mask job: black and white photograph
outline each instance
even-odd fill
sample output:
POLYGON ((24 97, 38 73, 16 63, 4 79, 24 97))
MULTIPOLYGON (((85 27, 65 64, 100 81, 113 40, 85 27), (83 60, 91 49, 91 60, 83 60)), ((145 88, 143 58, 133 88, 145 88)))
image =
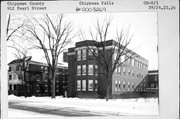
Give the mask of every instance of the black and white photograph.
MULTIPOLYGON (((159 27, 159 17, 157 12, 143 11, 144 12, 134 11, 102 12, 107 7, 100 8, 93 13, 89 12, 83 12, 83 8, 76 7, 76 12, 63 12, 59 11, 55 12, 24 13, 5 13, 4 30, 1 26, 5 34, 6 50, 6 68, 0 67, 7 72, 6 81, 7 104, 8 108, 7 110, 8 118, 12 119, 27 118, 106 118, 120 118, 123 116, 160 116, 162 93, 160 89, 163 84, 160 84, 160 71, 162 72, 160 63, 162 47, 159 40, 159 35, 162 31, 159 27), (82 12, 78 12, 79 8, 82 12)), ((95 5, 101 2, 79 2, 80 5, 92 4, 95 5)), ((108 1, 102 4, 112 5, 115 3, 108 1)), ((29 7, 25 8, 18 8, 21 10, 29 10, 29 7)), ((1 90, 4 87, 1 82, 1 90)), ((7 5, 11 5, 10 1, 7 5)), ((1 105, 1 110, 4 108, 1 105)))
POLYGON ((62 13, 58 14, 39 14, 29 15, 31 14, 21 15, 9 14, 7 17, 7 37, 8 77, 8 88, 9 116, 27 116, 31 115, 36 116, 96 116, 127 115, 159 115, 158 102, 158 58, 157 29, 157 13, 121 12, 123 13, 80 14, 66 14, 62 13))

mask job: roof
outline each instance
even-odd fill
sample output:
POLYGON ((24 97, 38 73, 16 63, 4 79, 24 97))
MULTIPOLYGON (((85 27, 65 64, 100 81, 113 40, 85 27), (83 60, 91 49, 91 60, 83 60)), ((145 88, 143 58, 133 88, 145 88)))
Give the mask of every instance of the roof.
POLYGON ((23 62, 23 59, 17 59, 12 61, 8 64, 8 65, 16 63, 20 63, 23 62))
MULTIPOLYGON (((68 63, 64 62, 59 62, 57 65, 57 67, 63 68, 67 68, 68 67, 68 63)), ((29 64, 33 64, 38 65, 49 66, 45 63, 40 62, 36 61, 32 61, 32 59, 29 63, 29 64)), ((22 63, 23 61, 23 59, 17 59, 12 61, 7 65, 18 63, 22 63)))
MULTIPOLYGON (((76 51, 75 50, 75 48, 82 47, 87 45, 90 46, 94 46, 96 43, 97 47, 101 47, 101 44, 104 43, 105 43, 105 46, 112 46, 116 44, 118 45, 118 42, 112 39, 109 40, 101 42, 96 41, 92 40, 88 40, 76 42, 75 47, 72 47, 68 49, 68 53, 76 51)), ((127 48, 126 47, 126 51, 133 53, 135 57, 136 56, 138 59, 142 60, 143 63, 148 64, 148 60, 140 55, 131 50, 127 48)), ((122 47, 124 47, 123 44, 122 47)))
POLYGON ((148 73, 148 75, 158 75, 158 70, 149 70, 148 73))
POLYGON ((158 73, 158 70, 149 70, 148 73, 158 73))

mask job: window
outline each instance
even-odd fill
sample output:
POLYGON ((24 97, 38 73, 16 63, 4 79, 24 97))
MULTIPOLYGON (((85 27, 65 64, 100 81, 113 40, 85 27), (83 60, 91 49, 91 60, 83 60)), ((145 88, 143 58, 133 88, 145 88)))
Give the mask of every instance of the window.
POLYGON ((117 67, 116 69, 117 75, 119 72, 119 67, 117 67))
POLYGON ((117 57, 117 53, 114 53, 113 56, 114 63, 115 62, 117 57))
POLYGON ((137 60, 138 68, 140 67, 140 64, 137 60))
POLYGON ((119 80, 119 84, 118 91, 122 90, 121 89, 121 84, 119 80))
POLYGON ((118 70, 119 68, 118 72, 120 73, 121 71, 121 67, 119 65, 118 70))
POLYGON ((125 75, 126 74, 126 70, 124 66, 123 68, 123 74, 125 75))
POLYGON ((12 90, 12 85, 9 85, 9 90, 12 90))
POLYGON ((158 84, 156 82, 155 87, 156 88, 158 89, 158 84))
POLYGON ((77 91, 81 91, 81 80, 77 80, 77 91))
POLYGON ((19 71, 19 66, 16 66, 16 71, 19 71))
POLYGON ((17 66, 16 67, 16 71, 20 71, 21 70, 21 66, 19 65, 17 66))
POLYGON ((123 82, 123 91, 125 91, 125 82, 123 82))
POLYGON ((136 60, 134 58, 134 67, 136 67, 136 60))
POLYGON ((81 65, 78 65, 77 68, 77 76, 80 76, 81 74, 81 65))
POLYGON ((19 81, 20 80, 22 80, 22 75, 20 73, 18 76, 19 81))
POLYGON ((88 55, 93 55, 93 49, 91 47, 88 51, 88 55))
POLYGON ((128 58, 128 64, 132 63, 131 62, 131 60, 129 56, 128 58))
POLYGON ((132 57, 131 63, 133 67, 135 66, 134 59, 132 57))
POLYGON ((88 84, 88 89, 89 91, 93 91, 93 80, 87 80, 89 81, 88 84))
POLYGON ((151 84, 151 88, 154 88, 154 84, 151 84))
POLYGON ((93 75, 93 65, 88 65, 88 73, 89 75, 93 75))
POLYGON ((130 70, 128 70, 128 74, 130 77, 130 70))
POLYGON ((14 90, 17 90, 17 85, 14 85, 14 90))
POLYGON ((95 76, 98 76, 98 65, 95 65, 95 76))
POLYGON ((77 61, 80 61, 81 59, 81 50, 78 50, 77 53, 77 61))
POLYGON ((83 65, 82 70, 82 75, 86 75, 86 65, 83 65))
POLYGON ((49 73, 47 72, 49 71, 45 70, 45 74, 49 73))
POLYGON ((9 80, 12 80, 12 75, 9 75, 9 80))
POLYGON ((118 81, 116 79, 115 84, 115 91, 118 91, 118 81))
POLYGON ((82 52, 82 60, 86 60, 86 49, 83 49, 82 52))
POLYGON ((86 80, 82 80, 82 91, 86 91, 86 80))
POLYGON ((134 91, 134 84, 132 82, 132 91, 134 91))
POLYGON ((12 69, 12 67, 9 67, 9 71, 13 70, 12 69))
POLYGON ((155 76, 154 81, 157 81, 157 76, 155 76))
POLYGON ((98 89, 98 83, 96 79, 95 81, 95 85, 94 83, 95 91, 99 90, 98 89))
POLYGON ((17 74, 13 74, 13 78, 14 80, 18 79, 18 75, 17 74))
POLYGON ((128 81, 128 91, 130 91, 130 83, 128 81))

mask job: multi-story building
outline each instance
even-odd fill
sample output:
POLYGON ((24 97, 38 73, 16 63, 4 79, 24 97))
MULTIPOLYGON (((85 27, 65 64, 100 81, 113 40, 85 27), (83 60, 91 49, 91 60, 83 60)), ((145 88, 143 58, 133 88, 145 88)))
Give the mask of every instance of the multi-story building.
MULTIPOLYGON (((9 91, 8 89, 9 94, 14 94, 19 96, 21 95, 25 95, 25 88, 27 91, 27 96, 33 96, 31 95, 40 96, 51 95, 52 91, 52 82, 53 81, 49 80, 48 66, 45 64, 40 62, 32 61, 30 60, 26 68, 26 72, 23 68, 23 59, 16 59, 18 60, 14 60, 7 65, 9 65, 8 76, 8 81, 9 91), (24 74, 26 78, 24 80, 24 74)), ((67 95, 67 90, 68 86, 67 77, 68 77, 67 66, 61 65, 63 64, 58 64, 56 74, 56 95, 67 95)))
MULTIPOLYGON (((88 41, 77 42, 74 47, 68 49, 68 54, 67 52, 68 58, 68 74, 69 72, 68 81, 68 88, 69 86, 68 92, 69 96, 80 96, 105 97, 106 93, 107 87, 105 79, 106 78, 102 69, 103 67, 97 61, 93 55, 93 53, 97 55, 101 52, 94 46, 100 42, 96 42, 87 40, 88 41)), ((128 52, 126 56, 121 58, 129 59, 128 60, 115 70, 112 76, 112 83, 110 89, 110 95, 115 97, 120 95, 124 93, 138 91, 136 89, 139 84, 143 79, 147 77, 148 69, 148 61, 144 58, 137 54, 132 51, 128 50, 128 52), (135 56, 134 58, 128 58, 131 53, 136 55, 135 56)), ((115 43, 117 43, 113 40, 110 40, 105 42, 106 44, 105 49, 107 53, 107 55, 111 56, 115 43)), ((114 59, 112 57, 112 63, 114 59)))

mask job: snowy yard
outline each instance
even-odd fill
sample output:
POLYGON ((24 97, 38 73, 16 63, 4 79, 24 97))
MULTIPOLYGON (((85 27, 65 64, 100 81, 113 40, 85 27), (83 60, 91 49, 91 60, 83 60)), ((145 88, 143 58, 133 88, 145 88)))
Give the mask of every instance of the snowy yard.
POLYGON ((139 99, 113 99, 106 102, 105 99, 88 99, 70 98, 56 97, 56 99, 52 99, 49 97, 30 97, 26 98, 22 97, 18 97, 11 95, 9 97, 8 95, 9 105, 9 109, 8 113, 9 117, 33 117, 31 116, 40 117, 45 117, 60 116, 64 117, 71 116, 91 116, 96 115, 100 116, 123 115, 158 115, 159 113, 158 103, 158 99, 154 98, 144 99, 143 98, 139 99))

